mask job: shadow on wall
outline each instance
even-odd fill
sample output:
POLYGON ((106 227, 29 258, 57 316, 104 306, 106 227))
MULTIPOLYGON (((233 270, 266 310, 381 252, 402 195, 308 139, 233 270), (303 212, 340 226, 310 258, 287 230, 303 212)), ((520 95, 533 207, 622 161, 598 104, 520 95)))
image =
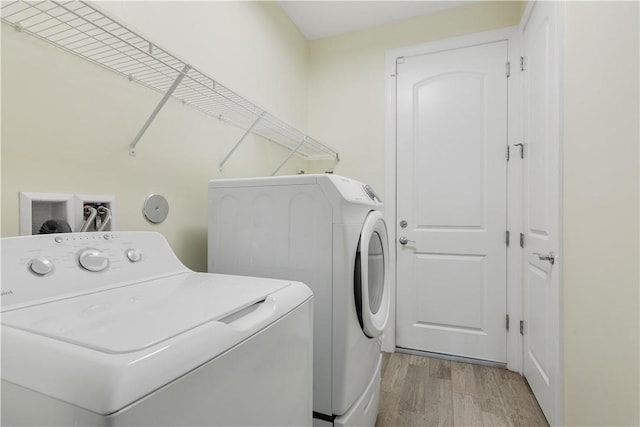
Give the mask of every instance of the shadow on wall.
POLYGON ((176 247, 180 247, 182 253, 186 259, 194 261, 186 266, 195 271, 203 272, 207 272, 207 239, 208 235, 207 228, 191 227, 193 228, 183 228, 174 240, 176 247))

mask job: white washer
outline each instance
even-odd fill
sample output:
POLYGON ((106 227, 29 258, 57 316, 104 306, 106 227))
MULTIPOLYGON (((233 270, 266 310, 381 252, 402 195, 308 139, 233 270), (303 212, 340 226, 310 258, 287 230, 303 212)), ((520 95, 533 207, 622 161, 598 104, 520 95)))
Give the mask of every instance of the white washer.
POLYGON ((191 272, 178 260, 163 237, 155 232, 115 232, 55 234, 2 239, 2 422, 7 425, 139 425, 312 425, 312 292, 300 282, 191 272))
POLYGON ((213 180, 209 183, 209 240, 208 269, 212 272, 298 280, 308 285, 314 293, 314 424, 324 421, 338 425, 373 425, 377 416, 380 382, 381 346, 379 338, 386 325, 389 313, 388 256, 388 242, 386 226, 381 213, 382 203, 370 187, 354 180, 334 175, 326 174, 213 180))

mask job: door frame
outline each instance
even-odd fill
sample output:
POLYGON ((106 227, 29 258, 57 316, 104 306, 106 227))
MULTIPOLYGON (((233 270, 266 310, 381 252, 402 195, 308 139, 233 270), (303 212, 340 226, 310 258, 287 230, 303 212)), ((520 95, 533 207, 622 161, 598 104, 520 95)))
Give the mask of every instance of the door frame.
MULTIPOLYGON (((399 58, 426 54, 500 41, 508 41, 508 60, 511 65, 508 81, 508 146, 518 143, 522 136, 522 124, 520 120, 519 92, 520 88, 519 68, 520 46, 520 26, 513 26, 494 30, 417 45, 393 49, 386 52, 385 67, 385 204, 384 214, 387 221, 390 247, 389 254, 390 259, 391 311, 388 325, 382 337, 382 347, 384 351, 394 352, 396 345, 396 291, 397 234, 396 153, 396 63, 399 58)), ((523 260, 517 236, 522 229, 521 182, 522 169, 520 162, 511 161, 507 162, 507 226, 510 231, 510 242, 507 252, 507 310, 510 320, 510 327, 507 333, 507 369, 522 373, 523 365, 523 340, 517 325, 523 314, 523 260)), ((511 148, 511 159, 517 154, 517 150, 511 148)), ((507 153, 505 148, 505 162, 507 153)))

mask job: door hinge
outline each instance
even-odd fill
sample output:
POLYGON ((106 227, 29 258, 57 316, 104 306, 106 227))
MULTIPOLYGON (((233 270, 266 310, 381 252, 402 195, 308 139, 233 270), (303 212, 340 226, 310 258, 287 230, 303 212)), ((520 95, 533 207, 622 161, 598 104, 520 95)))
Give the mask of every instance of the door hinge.
POLYGON ((519 239, 520 237, 519 243, 521 248, 524 248, 524 244, 525 236, 523 233, 520 233, 519 239))
POLYGON ((506 330, 509 331, 510 324, 509 319, 510 321, 508 313, 507 315, 506 313, 506 330))
POLYGON ((396 58, 396 62, 395 67, 394 74, 391 75, 391 77, 396 77, 398 74, 398 66, 404 63, 405 62, 405 58, 402 56, 396 58))
POLYGON ((506 77, 509 78, 510 76, 510 62, 506 62, 506 71, 505 69, 506 77))
POLYGON ((525 59, 522 55, 520 58, 520 71, 525 71, 526 67, 525 69, 525 59))
POLYGON ((524 322, 522 319, 519 324, 520 330, 520 334, 523 335, 524 335, 524 322))
POLYGON ((506 230, 506 246, 509 247, 510 243, 510 231, 508 230, 506 230))
POLYGON ((510 160, 510 147, 511 146, 507 145, 506 150, 506 161, 509 162, 510 160))
POLYGON ((520 158, 523 159, 524 159, 524 143, 516 143, 518 144, 514 144, 513 143, 514 147, 519 147, 520 151, 520 158))

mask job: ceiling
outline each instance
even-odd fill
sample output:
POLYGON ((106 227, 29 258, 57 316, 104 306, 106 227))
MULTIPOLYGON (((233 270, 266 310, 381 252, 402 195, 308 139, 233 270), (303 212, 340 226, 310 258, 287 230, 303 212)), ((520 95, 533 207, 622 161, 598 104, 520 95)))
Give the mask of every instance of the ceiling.
POLYGON ((298 27, 307 40, 312 40, 360 30, 375 26, 404 20, 409 18, 431 14, 442 10, 462 6, 473 1, 366 1, 345 0, 347 1, 278 1, 285 12, 298 27))

